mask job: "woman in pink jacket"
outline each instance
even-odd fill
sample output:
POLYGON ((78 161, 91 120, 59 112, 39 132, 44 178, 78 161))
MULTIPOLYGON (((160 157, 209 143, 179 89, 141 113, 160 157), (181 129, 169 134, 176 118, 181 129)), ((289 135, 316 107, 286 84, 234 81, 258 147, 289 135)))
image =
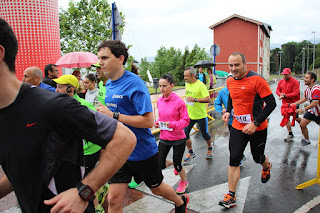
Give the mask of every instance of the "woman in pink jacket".
POLYGON ((163 96, 157 100, 157 105, 159 114, 159 118, 154 125, 156 128, 160 128, 161 132, 160 131, 159 154, 160 164, 163 169, 173 164, 174 166, 174 171, 176 175, 180 174, 181 180, 177 189, 176 190, 177 193, 184 193, 188 186, 188 182, 186 178, 185 170, 181 164, 185 149, 185 145, 186 145, 184 128, 187 127, 190 121, 185 103, 179 96, 172 92, 174 85, 174 77, 170 74, 164 74, 160 79, 159 84, 160 90, 163 96), (173 148, 173 160, 166 160, 168 153, 172 146, 173 148))

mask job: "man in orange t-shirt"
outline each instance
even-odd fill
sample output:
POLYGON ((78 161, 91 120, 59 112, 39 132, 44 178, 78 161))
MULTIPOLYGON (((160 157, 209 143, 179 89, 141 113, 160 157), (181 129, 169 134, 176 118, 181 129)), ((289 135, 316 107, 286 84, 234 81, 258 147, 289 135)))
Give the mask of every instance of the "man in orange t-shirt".
POLYGON ((229 97, 227 111, 222 118, 225 122, 228 122, 231 111, 233 108, 234 116, 233 123, 230 130, 229 147, 230 155, 228 173, 228 180, 229 192, 222 201, 218 204, 227 208, 236 206, 236 187, 240 177, 240 169, 239 164, 240 162, 247 144, 250 140, 251 153, 255 162, 261 164, 263 168, 262 173, 261 182, 265 183, 269 180, 271 164, 269 163, 268 158, 264 153, 267 136, 267 127, 268 125, 267 118, 276 106, 275 100, 271 90, 266 80, 260 75, 255 72, 247 70, 245 57, 242 53, 236 52, 231 54, 228 60, 229 68, 234 77, 227 79, 227 86, 230 92, 229 97))

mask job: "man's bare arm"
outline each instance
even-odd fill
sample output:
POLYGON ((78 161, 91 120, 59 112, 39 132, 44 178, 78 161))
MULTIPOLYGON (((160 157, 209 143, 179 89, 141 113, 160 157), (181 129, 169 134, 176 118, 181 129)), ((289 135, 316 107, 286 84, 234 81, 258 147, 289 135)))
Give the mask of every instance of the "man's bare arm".
POLYGON ((7 195, 8 194, 13 191, 13 189, 10 182, 5 174, 0 178, 0 199, 7 195))
MULTIPOLYGON (((111 141, 107 145, 104 150, 101 154, 99 163, 82 181, 83 184, 88 185, 94 191, 96 191, 110 179, 123 165, 125 163, 132 152, 136 144, 136 138, 133 132, 123 125, 118 122, 116 130, 111 141)), ((76 188, 72 188, 62 193, 49 200, 43 201, 47 205, 53 205, 55 206, 51 209, 51 213, 62 212, 83 212, 87 208, 88 202, 81 199, 76 188)))

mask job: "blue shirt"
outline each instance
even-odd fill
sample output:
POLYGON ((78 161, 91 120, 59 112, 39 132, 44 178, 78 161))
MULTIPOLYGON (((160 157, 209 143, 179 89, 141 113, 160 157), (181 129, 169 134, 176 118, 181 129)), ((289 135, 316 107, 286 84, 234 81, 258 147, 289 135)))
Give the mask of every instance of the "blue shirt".
POLYGON ((55 88, 49 85, 42 82, 41 82, 38 87, 45 89, 50 91, 55 92, 55 88))
MULTIPOLYGON (((226 109, 228 104, 229 91, 227 87, 226 87, 224 88, 219 92, 217 97, 214 102, 215 108, 216 111, 220 113, 222 113, 222 108, 223 110, 222 103, 226 109)), ((232 125, 233 119, 233 115, 230 114, 229 120, 228 123, 230 125, 232 125)))
POLYGON ((204 74, 203 73, 199 73, 199 80, 202 82, 204 82, 204 74))
MULTIPOLYGON (((106 105, 111 111, 115 112, 120 112, 120 114, 131 115, 144 115, 145 113, 152 112, 152 108, 150 96, 149 92, 145 84, 141 78, 135 74, 130 72, 126 70, 122 76, 118 79, 112 82, 110 78, 106 83, 106 90, 105 101, 106 105)), ((134 150, 130 156, 128 160, 133 161, 138 161, 147 159, 151 157, 157 153, 158 147, 155 139, 149 128, 138 128, 126 125, 137 137, 137 144, 134 150)))

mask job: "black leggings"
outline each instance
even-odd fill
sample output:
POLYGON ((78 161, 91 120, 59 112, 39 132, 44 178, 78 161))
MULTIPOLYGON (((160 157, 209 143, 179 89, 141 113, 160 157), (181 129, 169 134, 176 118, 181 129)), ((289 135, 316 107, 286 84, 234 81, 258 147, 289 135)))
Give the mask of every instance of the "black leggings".
POLYGON ((173 161, 175 169, 179 172, 183 169, 182 164, 181 164, 185 149, 186 143, 185 139, 184 142, 178 145, 169 145, 159 142, 159 144, 158 148, 159 152, 160 168, 162 169, 166 168, 166 158, 172 146, 173 148, 173 161))
POLYGON ((248 142, 250 141, 250 145, 251 153, 255 162, 260 164, 264 163, 265 159, 265 157, 264 153, 267 136, 267 128, 263 130, 259 131, 256 131, 253 135, 249 135, 242 133, 242 130, 238 130, 232 127, 231 127, 229 143, 230 159, 229 165, 232 166, 239 166, 239 164, 243 156, 243 153, 245 149, 248 142))

